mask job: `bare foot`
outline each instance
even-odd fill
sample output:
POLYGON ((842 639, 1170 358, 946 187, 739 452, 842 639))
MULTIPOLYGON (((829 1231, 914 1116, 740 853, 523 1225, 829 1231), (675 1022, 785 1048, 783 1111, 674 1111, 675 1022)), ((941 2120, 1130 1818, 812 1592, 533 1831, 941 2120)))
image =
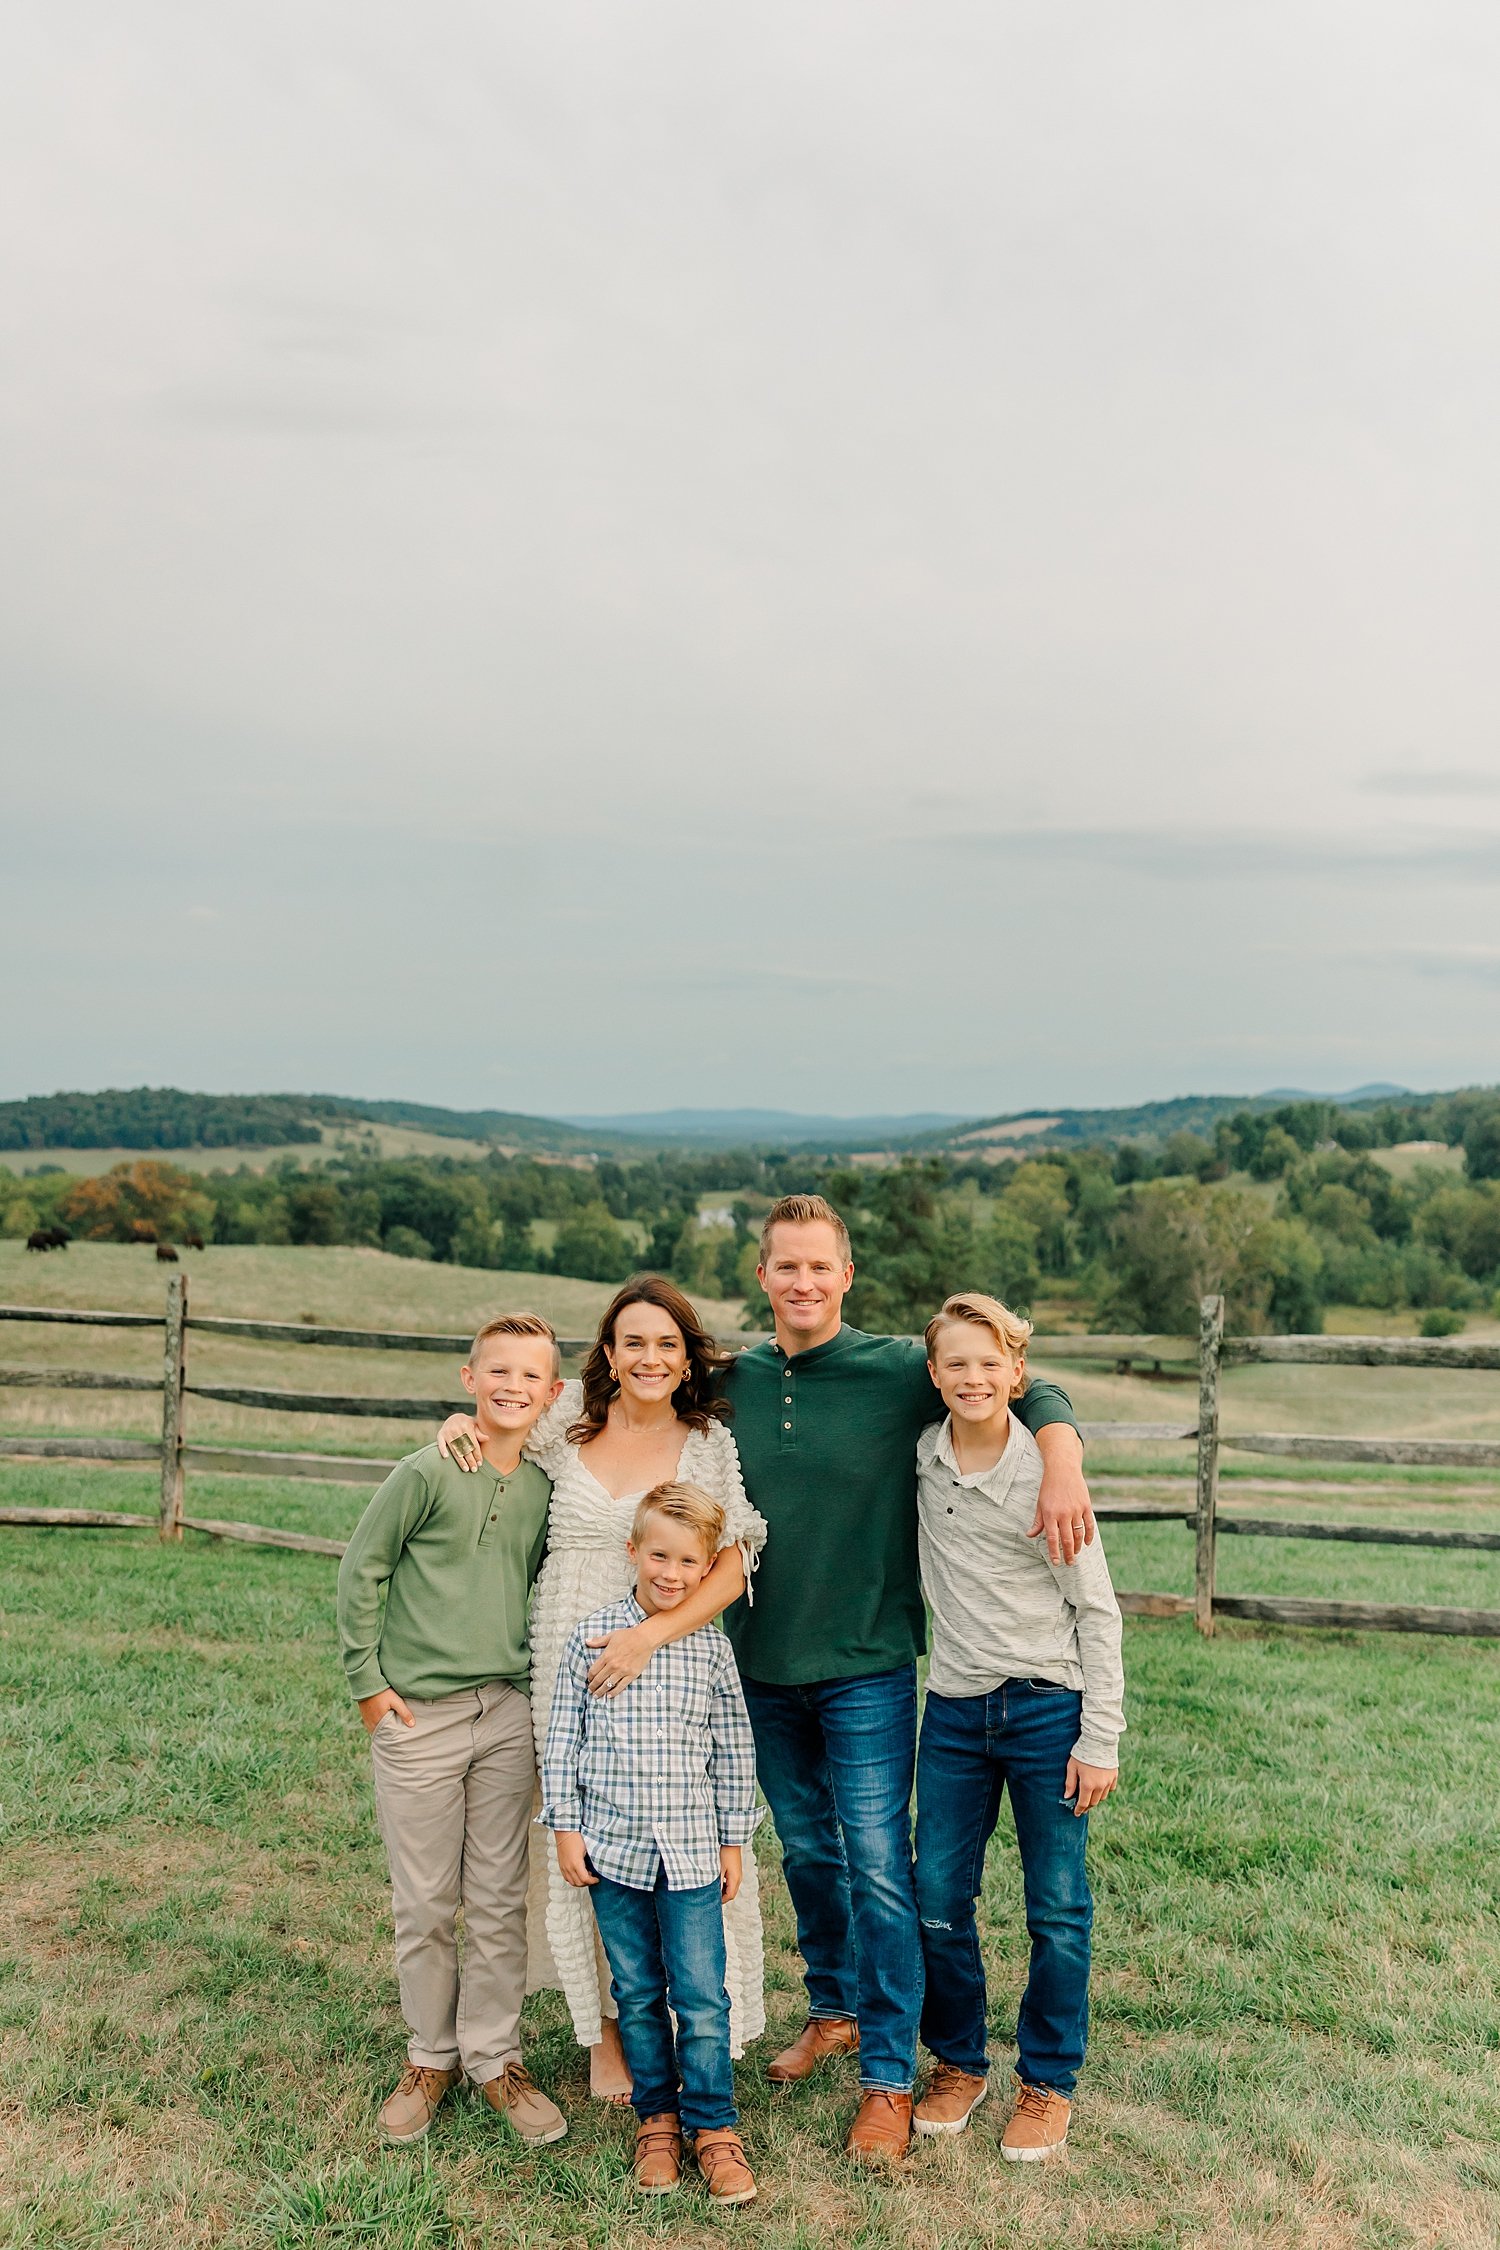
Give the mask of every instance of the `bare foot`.
POLYGON ((590 2088, 592 2097, 618 2107, 628 2106, 632 2092, 632 2079, 624 2058, 617 2022, 613 2019, 603 2019, 601 2040, 590 2049, 590 2088))

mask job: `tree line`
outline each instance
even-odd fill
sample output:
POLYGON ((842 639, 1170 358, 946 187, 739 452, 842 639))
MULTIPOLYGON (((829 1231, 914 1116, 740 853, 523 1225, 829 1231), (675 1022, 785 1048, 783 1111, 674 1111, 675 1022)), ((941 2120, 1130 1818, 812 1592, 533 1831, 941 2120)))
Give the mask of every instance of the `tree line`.
POLYGON ((1436 1333, 1500 1292, 1500 1095, 1476 1092, 1349 1113, 1315 1101, 1236 1113, 1205 1134, 1178 1132, 1157 1149, 1131 1143, 986 1160, 941 1154, 877 1165, 779 1151, 668 1152, 625 1161, 341 1157, 305 1171, 286 1159, 267 1171, 195 1174, 147 1157, 92 1178, 0 1172, 0 1231, 13 1236, 59 1221, 81 1238, 126 1241, 201 1235, 217 1243, 354 1244, 476 1268, 554 1272, 612 1283, 642 1265, 669 1272, 701 1296, 753 1296, 760 1216, 773 1196, 798 1190, 822 1191, 849 1217, 858 1270, 850 1317, 871 1328, 915 1329, 954 1284, 987 1288, 1024 1310, 1044 1301, 1105 1328, 1181 1331, 1194 1325, 1199 1296, 1222 1290, 1234 1330, 1316 1331, 1329 1304, 1419 1310, 1436 1333), (1381 1147, 1424 1137, 1464 1148, 1464 1170, 1421 1162, 1403 1179, 1378 1159, 1381 1147))

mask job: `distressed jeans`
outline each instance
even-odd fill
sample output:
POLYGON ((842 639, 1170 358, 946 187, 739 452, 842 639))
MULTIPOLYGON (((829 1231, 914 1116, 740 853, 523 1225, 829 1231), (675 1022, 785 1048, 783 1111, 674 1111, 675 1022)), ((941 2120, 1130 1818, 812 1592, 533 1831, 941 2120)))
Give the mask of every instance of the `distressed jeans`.
POLYGON ((860 2081, 864 2088, 907 2092, 912 2086, 922 1985, 922 1960, 912 1875, 910 1809, 916 1735, 916 1672, 913 1664, 874 1675, 787 1687, 742 1679, 755 1740, 759 1779, 776 1825, 804 1963, 810 2015, 814 2018, 855 2018, 860 2032, 860 2081))
POLYGON ((1026 1920, 1031 1939, 1030 1968, 1017 2022, 1018 2075, 1024 2083, 1071 2097, 1086 2048, 1092 1902, 1085 1869, 1086 1816, 1078 1817, 1062 1799, 1068 1759, 1079 1732, 1081 1694, 1047 1682, 1013 1678, 987 1695, 955 1699, 927 1693, 917 1765, 916 1884, 925 1970, 921 2039, 937 2059, 974 2075, 987 2072, 986 1983, 975 1915, 987 1845, 997 1822, 1002 1790, 1009 1787, 1023 1879, 1026 1920))
POLYGON ((653 1890, 633 1889, 602 1877, 589 1893, 610 1967, 622 2045, 633 2083, 632 2103, 639 2120, 666 2113, 677 2114, 685 2131, 713 2131, 737 2124, 732 2072, 723 1911, 719 1881, 694 1889, 670 1890, 662 1869, 653 1890))

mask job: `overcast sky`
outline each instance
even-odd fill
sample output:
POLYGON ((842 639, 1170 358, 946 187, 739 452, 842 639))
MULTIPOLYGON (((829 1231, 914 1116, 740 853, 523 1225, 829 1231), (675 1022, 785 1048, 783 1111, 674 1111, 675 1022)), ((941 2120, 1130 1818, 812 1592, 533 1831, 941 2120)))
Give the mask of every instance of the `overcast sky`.
POLYGON ((0 921, 5 947, 0 1095, 146 1081, 225 1089, 311 1088, 543 1111, 724 1104, 971 1111, 1391 1078, 1422 1087, 1500 1079, 1500 14, 1481 0, 1262 0, 1253 9, 1143 0, 575 5, 23 0, 10 14, 0 95, 0 921))

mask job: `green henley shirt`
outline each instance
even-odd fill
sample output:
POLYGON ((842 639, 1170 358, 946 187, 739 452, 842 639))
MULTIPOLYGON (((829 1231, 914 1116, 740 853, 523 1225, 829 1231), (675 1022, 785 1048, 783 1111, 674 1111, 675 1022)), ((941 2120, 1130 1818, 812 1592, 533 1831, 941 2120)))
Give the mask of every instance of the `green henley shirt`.
POLYGON ((503 1478, 485 1461, 476 1472, 464 1473, 433 1444, 399 1462, 373 1496, 350 1540, 338 1573, 337 1618, 344 1666, 356 1700, 392 1688, 404 1697, 433 1700, 502 1679, 529 1692, 528 1606, 546 1542, 551 1483, 531 1460, 503 1478))
MULTIPOLYGON (((724 1620, 743 1675, 769 1684, 791 1685, 874 1674, 910 1663, 925 1647, 925 1616, 918 1569, 915 1443, 923 1427, 946 1413, 918 1340, 869 1335, 846 1325, 826 1343, 788 1357, 771 1339, 743 1352, 723 1376, 748 1496, 770 1533, 754 1581, 754 1603, 737 1602, 724 1620)), ((1054 1421, 1077 1425, 1068 1396, 1057 1385, 1037 1379, 1014 1407, 1032 1433, 1054 1421)))

